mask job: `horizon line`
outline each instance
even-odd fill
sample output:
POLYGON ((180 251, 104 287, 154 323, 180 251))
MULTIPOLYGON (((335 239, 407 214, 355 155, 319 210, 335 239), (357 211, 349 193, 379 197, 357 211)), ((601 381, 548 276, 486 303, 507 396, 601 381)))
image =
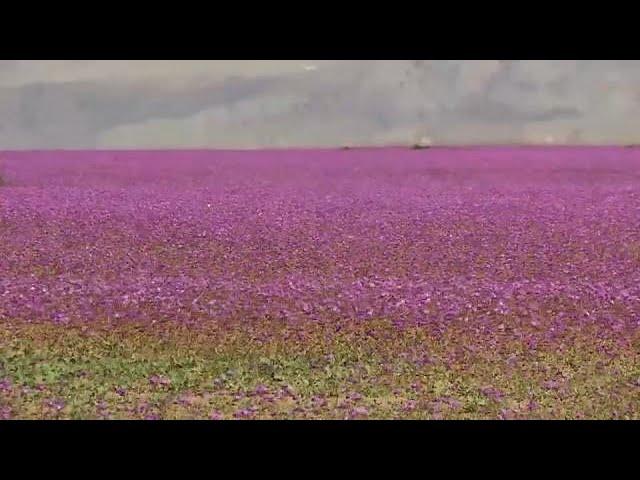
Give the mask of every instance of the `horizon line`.
POLYGON ((397 149, 412 150, 457 149, 515 148, 543 148, 547 149, 562 148, 635 148, 640 147, 640 143, 617 144, 559 144, 537 143, 533 144, 517 143, 512 144, 504 143, 494 144, 443 144, 421 145, 417 144, 409 145, 360 145, 318 146, 264 147, 170 147, 166 148, 158 147, 143 148, 129 147, 101 148, 36 148, 14 149, 0 149, 0 154, 15 153, 60 152, 187 152, 191 151, 196 152, 208 151, 229 152, 286 151, 333 151, 397 149))

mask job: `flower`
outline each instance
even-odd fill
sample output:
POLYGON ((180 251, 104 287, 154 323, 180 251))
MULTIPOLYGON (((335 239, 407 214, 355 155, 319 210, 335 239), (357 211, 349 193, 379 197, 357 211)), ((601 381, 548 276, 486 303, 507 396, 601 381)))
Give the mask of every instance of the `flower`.
POLYGON ((318 396, 317 395, 312 397, 312 404, 314 408, 320 408, 327 405, 327 401, 324 397, 318 396))
POLYGON ((409 400, 403 404, 402 409, 403 411, 408 412, 414 411, 417 407, 417 402, 414 400, 409 400))
POLYGON ((234 418, 240 419, 245 418, 250 418, 254 416, 256 411, 254 408, 244 408, 246 409, 242 409, 238 410, 233 414, 234 418))
POLYGON ((267 387, 264 385, 261 384, 257 386, 254 391, 254 394, 259 396, 267 394, 269 391, 268 387, 267 387))
POLYGON ((7 393, 12 391, 12 383, 10 379, 8 378, 4 378, 0 380, 0 392, 4 392, 7 393))
POLYGON ((499 418, 505 420, 512 420, 516 418, 515 412, 509 409, 501 409, 499 414, 499 418))
POLYGON ((356 392, 348 395, 348 396, 346 397, 355 402, 359 401, 363 398, 362 395, 356 392))
POLYGON ((53 410, 60 411, 65 407, 65 403, 63 400, 59 399, 49 399, 45 401, 45 405, 49 408, 53 410))
MULTIPOLYGON (((582 365, 595 365, 593 373, 621 385, 619 405, 626 405, 640 383, 629 367, 640 330, 637 217, 640 195, 635 181, 640 151, 488 149, 482 151, 430 150, 428 162, 402 150, 356 152, 338 158, 327 152, 245 153, 231 156, 212 152, 173 153, 127 153, 112 163, 104 153, 19 154, 8 154, 9 169, 20 187, 8 186, 0 211, 0 323, 46 325, 62 336, 79 320, 81 337, 92 345, 103 333, 93 324, 104 317, 113 329, 141 323, 164 337, 172 325, 187 327, 195 339, 212 325, 221 337, 248 334, 247 353, 270 356, 258 372, 269 387, 251 384, 237 396, 234 410, 243 408, 248 397, 272 414, 271 393, 277 400, 294 399, 291 415, 335 415, 333 383, 368 395, 377 388, 395 389, 392 405, 402 415, 418 407, 448 417, 463 404, 446 396, 430 405, 423 390, 442 391, 436 378, 449 367, 452 393, 476 388, 471 372, 496 384, 478 390, 488 407, 472 414, 480 416, 509 407, 522 416, 541 407, 526 395, 516 408, 498 386, 512 380, 552 394, 543 407, 551 414, 560 415, 559 400, 570 417, 579 409, 586 415, 618 408, 598 395, 589 396, 590 405, 577 405, 582 365), (271 345, 309 365, 313 378, 300 378, 293 363, 278 369, 271 345), (279 386, 284 378, 295 380, 304 396, 279 386), (314 383, 325 372, 332 381, 314 383), (320 398, 308 400, 310 390, 320 398)), ((49 386, 25 387, 10 368, 0 369, 0 402, 37 402, 55 388, 49 372, 43 372, 49 386)), ((247 384, 244 372, 239 364, 222 368, 215 390, 216 400, 227 399, 247 384)), ((135 407, 137 395, 118 387, 110 393, 130 416, 141 417, 158 407, 135 407)), ((148 379, 155 400, 173 387, 161 359, 148 379)), ((364 401, 356 392, 340 405, 343 418, 364 401)), ((70 384, 62 382, 61 398, 71 398, 70 384)), ((91 373, 82 383, 99 381, 91 373)))
POLYGON ((354 407, 350 412, 349 418, 353 419, 360 418, 365 418, 369 416, 369 412, 367 408, 365 407, 354 407))
POLYGON ((448 398, 447 401, 448 405, 454 410, 457 410, 461 408, 462 406, 462 402, 454 398, 448 398))
POLYGON ((8 406, 0 406, 0 420, 7 420, 11 419, 12 413, 11 408, 8 406))
POLYGON ((544 382, 543 383, 543 387, 549 390, 558 390, 561 386, 561 382, 560 382, 556 380, 548 380, 544 382))
POLYGON ((485 386, 480 389, 481 393, 492 400, 497 402, 501 402, 504 398, 504 393, 500 390, 494 387, 490 386, 485 386))

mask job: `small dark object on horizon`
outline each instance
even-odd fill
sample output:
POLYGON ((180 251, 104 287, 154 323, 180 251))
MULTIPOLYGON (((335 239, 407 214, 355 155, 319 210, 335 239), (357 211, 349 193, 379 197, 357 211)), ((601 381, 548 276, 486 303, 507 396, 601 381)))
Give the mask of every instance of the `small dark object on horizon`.
POLYGON ((412 147, 412 149, 417 150, 428 149, 432 147, 428 145, 414 144, 412 147))
POLYGON ((340 148, 343 150, 351 150, 351 147, 349 146, 344 146, 340 148))
POLYGON ((628 144, 630 145, 625 145, 625 148, 635 148, 639 146, 635 144, 628 144))

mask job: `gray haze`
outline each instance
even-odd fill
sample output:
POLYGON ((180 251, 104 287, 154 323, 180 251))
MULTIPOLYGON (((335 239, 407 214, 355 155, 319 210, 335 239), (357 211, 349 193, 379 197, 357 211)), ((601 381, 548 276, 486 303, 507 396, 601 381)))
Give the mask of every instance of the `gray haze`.
POLYGON ((423 138, 435 144, 483 144, 518 143, 541 144, 623 144, 640 142, 640 130, 636 127, 640 114, 640 61, 305 61, 0 61, 0 150, 64 148, 249 148, 270 147, 411 144, 423 138))

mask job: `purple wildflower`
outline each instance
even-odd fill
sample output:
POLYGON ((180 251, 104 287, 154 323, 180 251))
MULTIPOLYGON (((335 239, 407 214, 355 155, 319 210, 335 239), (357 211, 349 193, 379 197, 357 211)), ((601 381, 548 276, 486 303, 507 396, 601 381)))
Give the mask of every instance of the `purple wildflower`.
POLYGON ((8 393, 12 391, 12 383, 10 379, 8 378, 4 378, 0 380, 0 392, 3 392, 8 393))
POLYGON ((543 383, 543 387, 549 390, 559 390, 562 385, 563 384, 559 381, 555 380, 548 380, 544 382, 543 383))
POLYGON ((451 409, 456 410, 462 408, 462 402, 454 398, 448 398, 447 401, 448 404, 451 409))
POLYGON ((10 420, 12 416, 12 412, 10 407, 8 406, 0 406, 0 420, 10 420))
POLYGON ((241 409, 236 411, 233 415, 236 419, 251 418, 255 416, 255 410, 251 408, 244 408, 246 409, 241 409))
POLYGON ((512 420, 516 418, 515 412, 509 409, 501 409, 500 411, 499 418, 503 420, 512 420))
POLYGON ((369 412, 367 408, 365 407, 354 407, 356 408, 352 409, 350 413, 349 418, 354 419, 362 418, 366 418, 369 416, 369 412))
POLYGON ((362 395, 356 392, 348 395, 347 398, 348 398, 352 401, 357 402, 361 400, 363 398, 362 395))
POLYGON ((313 396, 312 399, 312 404, 314 408, 319 408, 323 407, 327 405, 327 401, 324 397, 318 396, 313 396))
POLYGON ((490 386, 485 386, 480 389, 481 393, 488 398, 496 402, 501 402, 504 398, 505 394, 500 390, 494 387, 490 386))
POLYGON ((414 400, 409 400, 403 404, 402 409, 402 410, 406 412, 410 412, 416 410, 417 406, 417 402, 414 400))
POLYGON ((59 399, 47 399, 49 400, 45 400, 45 405, 49 408, 56 411, 60 411, 65 407, 65 403, 63 400, 59 399))
POLYGON ((261 396, 266 394, 269 393, 269 388, 264 385, 260 384, 255 388, 254 393, 256 395, 261 396))

